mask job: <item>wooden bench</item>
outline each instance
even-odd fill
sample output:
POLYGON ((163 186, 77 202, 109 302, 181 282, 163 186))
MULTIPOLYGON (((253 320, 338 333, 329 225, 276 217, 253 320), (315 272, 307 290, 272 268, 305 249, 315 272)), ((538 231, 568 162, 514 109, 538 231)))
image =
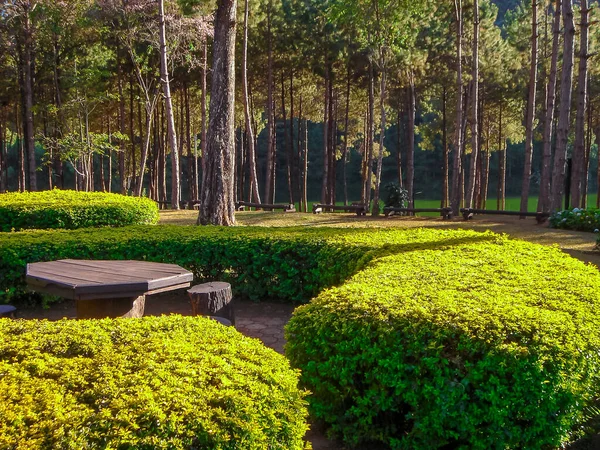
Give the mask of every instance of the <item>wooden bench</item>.
POLYGON ((336 211, 354 212, 359 216, 365 216, 368 212, 368 206, 364 204, 353 203, 352 205, 336 205, 316 203, 313 206, 312 210, 314 214, 318 214, 327 211, 327 212, 336 211))
MULTIPOLYGON (((190 200, 188 201, 180 201, 179 203, 180 209, 198 209, 199 207, 199 200, 190 200)), ((171 202, 169 201, 156 201, 156 202, 161 208, 170 208, 171 206, 171 202)))
POLYGON ((244 211, 246 207, 250 208, 263 209, 261 210, 271 211, 275 209, 281 209, 285 212, 296 212, 295 205, 293 204, 268 204, 247 202, 241 201, 236 202, 236 210, 240 211, 244 211))
POLYGON ((384 213, 386 217, 392 216, 396 213, 402 215, 418 213, 440 213, 440 214, 444 220, 452 220, 453 216, 452 209, 448 207, 442 208, 408 208, 388 207, 384 207, 384 213))
POLYGON ((551 213, 545 212, 527 212, 513 211, 495 210, 491 210, 468 208, 461 208, 460 211, 463 215, 463 219, 466 220, 472 219, 473 215, 478 214, 501 215, 515 216, 526 217, 535 217, 538 224, 544 223, 549 217, 551 213))

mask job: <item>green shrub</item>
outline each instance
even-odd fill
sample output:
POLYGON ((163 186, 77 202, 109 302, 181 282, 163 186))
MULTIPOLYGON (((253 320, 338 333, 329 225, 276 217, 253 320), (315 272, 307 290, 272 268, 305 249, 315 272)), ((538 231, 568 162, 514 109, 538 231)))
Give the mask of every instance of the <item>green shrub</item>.
POLYGON ((600 228, 600 209, 592 208, 582 209, 584 208, 574 208, 569 210, 565 210, 557 212, 550 216, 549 221, 551 228, 557 228, 593 232, 597 232, 600 228))
POLYGON ((6 232, 13 230, 38 229, 72 229, 103 226, 122 226, 136 224, 155 224, 158 220, 158 207, 156 203, 148 198, 130 197, 117 194, 90 192, 63 191, 54 189, 50 191, 0 194, 0 231, 6 232))
POLYGON ((92 321, 13 321, 0 318, 0 448, 57 449, 125 448, 146 449, 302 449, 306 425, 305 392, 298 389, 298 373, 292 370, 284 357, 265 347, 257 340, 245 337, 230 327, 224 327, 212 320, 196 317, 164 316, 130 320, 125 319, 92 321))
POLYGON ((263 228, 235 228, 164 226, 136 226, 116 229, 78 230, 29 231, 0 234, 0 303, 41 300, 25 290, 26 263, 64 259, 80 259, 143 260, 178 264, 193 272, 198 281, 219 279, 232 282, 236 295, 256 300, 271 298, 292 302, 307 301, 325 287, 337 284, 355 272, 368 258, 368 252, 373 244, 342 242, 341 236, 354 234, 342 231, 321 229, 306 233, 298 229, 270 230, 263 228))
POLYGON ((331 425, 333 431, 351 445, 377 441, 396 449, 462 448, 466 449, 551 448, 570 438, 581 418, 583 408, 599 395, 600 273, 559 251, 495 236, 493 241, 465 242, 433 249, 428 245, 376 260, 341 287, 326 290, 309 304, 297 308, 286 329, 288 355, 293 365, 301 369, 303 385, 313 393, 309 400, 315 416, 331 425))

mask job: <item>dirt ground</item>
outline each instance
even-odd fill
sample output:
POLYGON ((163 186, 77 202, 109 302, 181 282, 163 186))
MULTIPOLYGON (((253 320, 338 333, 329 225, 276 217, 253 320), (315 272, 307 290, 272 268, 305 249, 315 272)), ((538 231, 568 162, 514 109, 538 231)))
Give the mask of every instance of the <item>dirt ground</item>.
MULTIPOLYGON (((564 251, 583 261, 600 267, 600 252, 595 250, 596 234, 589 233, 550 229, 545 225, 538 225, 535 220, 530 218, 523 220, 517 218, 501 216, 482 216, 468 222, 460 220, 446 221, 433 217, 397 217, 385 218, 359 217, 349 214, 324 214, 318 215, 299 213, 257 212, 242 212, 235 215, 240 226, 267 226, 271 227, 296 226, 370 227, 375 228, 397 227, 402 228, 463 228, 483 231, 489 230, 545 245, 557 245, 564 251)), ((257 303, 246 301, 235 302, 236 329, 247 336, 259 339, 266 345, 283 354, 285 342, 283 328, 291 316, 293 309, 293 305, 265 302, 257 303)), ((177 314, 191 315, 191 309, 185 290, 147 296, 145 314, 150 315, 177 314)), ((63 318, 74 318, 76 314, 75 303, 71 301, 67 301, 52 305, 49 309, 36 308, 19 310, 17 317, 27 319, 33 318, 55 320, 63 318)), ((327 439, 322 429, 315 423, 305 438, 312 443, 314 450, 344 450, 343 444, 327 439)), ((159 224, 195 225, 197 211, 163 211, 159 224)), ((600 448, 600 438, 596 436, 597 440, 571 447, 578 450, 600 448)), ((376 450, 370 446, 366 450, 376 450)))

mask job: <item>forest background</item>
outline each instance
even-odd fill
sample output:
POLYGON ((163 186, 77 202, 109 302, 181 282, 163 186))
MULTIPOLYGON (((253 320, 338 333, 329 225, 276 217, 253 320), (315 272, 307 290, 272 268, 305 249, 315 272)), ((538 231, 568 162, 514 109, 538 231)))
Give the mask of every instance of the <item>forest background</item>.
MULTIPOLYGON (((532 133, 531 195, 539 194, 552 63, 555 12, 572 1, 477 0, 473 1, 254 0, 239 3, 236 49, 236 198, 266 202, 362 201, 387 183, 400 181, 416 199, 435 199, 448 206, 457 167, 452 164, 459 146, 461 191, 474 191, 473 206, 484 206, 486 197, 502 208, 505 196, 521 196, 528 157, 526 141, 532 65, 532 17, 537 27, 532 133), (478 61, 478 81, 473 91, 473 62, 478 61), (471 163, 473 143, 478 149, 475 163, 471 163), (473 97, 476 90, 477 115, 473 116, 473 97), (383 142, 382 164, 376 160, 383 142), (457 84, 457 71, 461 70, 462 84, 457 84)), ((176 147, 168 146, 168 120, 160 74, 161 41, 158 1, 138 0, 6 0, 0 10, 0 191, 39 190, 55 187, 143 194, 166 203, 197 198, 201 183, 211 77, 213 3, 189 0, 165 1, 167 64, 171 86, 176 147)), ((594 54, 598 38, 595 3, 575 2, 573 15, 578 18, 574 46, 576 54, 568 121, 568 153, 575 149, 579 60, 586 59, 582 165, 587 169, 581 199, 598 188, 596 141, 600 140, 600 75, 594 54), (589 25, 589 46, 581 53, 581 25, 589 25)), ((552 136, 557 132, 561 99, 560 83, 564 62, 564 16, 559 34, 555 109, 552 136)))

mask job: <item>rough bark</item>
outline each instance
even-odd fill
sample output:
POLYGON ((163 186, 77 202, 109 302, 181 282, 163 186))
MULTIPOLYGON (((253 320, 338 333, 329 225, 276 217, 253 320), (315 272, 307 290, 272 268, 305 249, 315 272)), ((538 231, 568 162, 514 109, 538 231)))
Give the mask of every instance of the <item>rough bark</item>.
MULTIPOLYGON (((385 60, 380 62, 381 69, 380 80, 380 125, 379 148, 377 159, 376 180, 375 184, 374 197, 372 208, 372 216, 378 216, 380 211, 379 208, 380 188, 385 137, 386 119, 385 103, 386 99, 386 79, 385 60)), ((381 48, 380 53, 384 51, 381 48)))
POLYGON ((326 62, 325 75, 325 85, 324 108, 323 131, 323 175, 321 191, 321 203, 327 203, 328 193, 328 152, 329 142, 328 137, 329 103, 331 100, 329 96, 330 73, 326 62))
POLYGON ((455 131, 455 137, 453 161, 452 186, 452 192, 451 205, 454 215, 458 215, 462 196, 461 194, 462 188, 460 184, 461 176, 461 163, 463 108, 463 94, 462 65, 462 41, 463 27, 462 0, 455 0, 456 28, 457 78, 456 82, 457 90, 457 101, 455 131))
POLYGON ((368 91, 369 99, 367 119, 366 144, 366 161, 364 183, 364 194, 363 203, 368 205, 371 199, 372 183, 372 170, 373 152, 374 130, 374 78, 372 62, 369 62, 369 82, 368 91))
POLYGON ((275 180, 274 174, 276 147, 275 134, 276 136, 275 125, 275 113, 274 108, 273 81, 273 38, 271 28, 272 0, 269 0, 267 7, 267 32, 268 58, 267 81, 267 159, 265 175, 265 195, 267 203, 274 203, 274 186, 275 180))
POLYGON ((442 191, 441 208, 448 207, 449 203, 449 155, 449 151, 447 135, 447 116, 446 105, 447 101, 446 96, 446 88, 444 85, 442 95, 442 136, 443 158, 443 162, 442 171, 443 175, 442 186, 442 191))
POLYGON ((22 60, 23 82, 23 121, 24 143, 27 160, 27 176, 29 183, 29 191, 37 191, 37 168, 35 156, 35 151, 33 105, 33 74, 32 70, 33 60, 32 54, 33 38, 32 26, 30 16, 30 2, 24 2, 25 8, 23 15, 23 51, 22 60))
POLYGON ((471 155, 470 160, 468 185, 466 195, 466 207, 472 208, 474 199, 477 171, 477 166, 479 147, 479 133, 478 129, 479 121, 478 109, 479 103, 478 95, 479 87, 479 0, 473 0, 474 13, 473 22, 473 53, 472 82, 471 108, 472 112, 471 119, 471 155))
POLYGON ((397 109, 397 130, 396 139, 396 156, 397 174, 399 187, 403 189, 402 157, 401 146, 404 129, 402 120, 404 113, 401 99, 400 101, 399 99, 397 109))
POLYGON ((572 155, 571 198, 571 207, 576 208, 581 207, 583 198, 583 184, 587 182, 585 138, 585 116, 587 96, 588 60, 588 43, 589 15, 588 0, 581 0, 580 7, 580 30, 579 45, 580 43, 577 95, 577 106, 575 126, 575 140, 572 155))
POLYGON ((346 90, 346 102, 345 106, 344 129, 344 145, 342 154, 343 168, 343 179, 344 201, 344 205, 348 205, 347 175, 348 151, 348 143, 349 121, 350 94, 351 82, 351 78, 350 63, 348 63, 347 83, 346 90))
POLYGON ((551 187, 552 141, 554 121, 556 90, 558 58, 559 54, 561 8, 562 0, 556 0, 553 25, 553 37, 551 59, 551 64, 546 93, 546 99, 543 138, 543 151, 540 190, 538 201, 537 211, 542 212, 550 211, 551 202, 550 199, 551 187))
POLYGON ((207 69, 208 47, 208 37, 205 37, 203 49, 202 81, 201 111, 201 154, 202 162, 201 166, 203 174, 205 170, 205 158, 207 146, 207 122, 206 113, 207 109, 206 105, 207 93, 207 69))
POLYGON ((406 174, 406 187, 408 194, 408 208, 414 208, 414 164, 415 142, 415 128, 416 106, 416 98, 414 81, 412 75, 411 76, 410 83, 408 89, 408 95, 409 99, 408 106, 408 140, 406 174))
POLYGON ((168 137, 169 146, 171 150, 171 205, 172 209, 179 209, 179 201, 181 196, 180 179, 180 171, 179 152, 177 146, 177 141, 169 77, 167 61, 167 52, 164 9, 164 0, 159 0, 159 12, 160 30, 159 34, 160 44, 160 72, 165 104, 165 112, 167 121, 168 137))
POLYGON ((219 225, 235 225, 234 182, 234 157, 235 153, 234 118, 235 86, 235 44, 237 0, 219 0, 215 19, 212 86, 211 90, 206 162, 206 169, 203 175, 203 186, 199 211, 198 223, 204 225, 208 224, 219 225))
POLYGON ((245 122, 247 137, 247 145, 249 169, 251 200, 256 203, 261 203, 259 191, 256 163, 254 132, 252 125, 250 110, 250 106, 248 89, 247 66, 248 29, 248 19, 249 9, 248 0, 244 1, 244 25, 242 63, 242 84, 245 122))
POLYGON ((500 109, 499 120, 498 146, 499 160, 498 187, 497 210, 505 210, 505 198, 506 176, 506 150, 504 136, 503 137, 502 109, 500 109))
POLYGON ((235 324, 235 319, 233 311, 232 302, 233 298, 230 284, 223 282, 211 282, 197 285, 187 291, 189 296, 192 309, 192 315, 202 315, 222 317, 230 320, 232 324, 235 324))
POLYGON ((551 200, 550 211, 559 211, 562 207, 562 202, 565 186, 567 147, 570 122, 574 48, 574 38, 575 32, 573 15, 572 0, 564 0, 562 6, 562 12, 564 24, 563 57, 563 62, 561 78, 561 86, 559 116, 557 130, 557 138, 551 188, 551 200))
POLYGON ((304 212, 307 212, 307 192, 308 170, 308 120, 304 119, 303 131, 304 133, 303 143, 304 149, 304 155, 303 180, 303 199, 305 208, 304 212))
MULTIPOLYGON (((522 182, 521 195, 520 212, 528 212, 528 201, 532 168, 533 146, 535 107, 537 72, 538 39, 537 18, 537 0, 532 0, 532 22, 531 45, 531 53, 528 100, 527 105, 526 124, 525 122, 526 131, 525 144, 524 167, 522 182)), ((526 216, 520 216, 522 220, 526 216)))

